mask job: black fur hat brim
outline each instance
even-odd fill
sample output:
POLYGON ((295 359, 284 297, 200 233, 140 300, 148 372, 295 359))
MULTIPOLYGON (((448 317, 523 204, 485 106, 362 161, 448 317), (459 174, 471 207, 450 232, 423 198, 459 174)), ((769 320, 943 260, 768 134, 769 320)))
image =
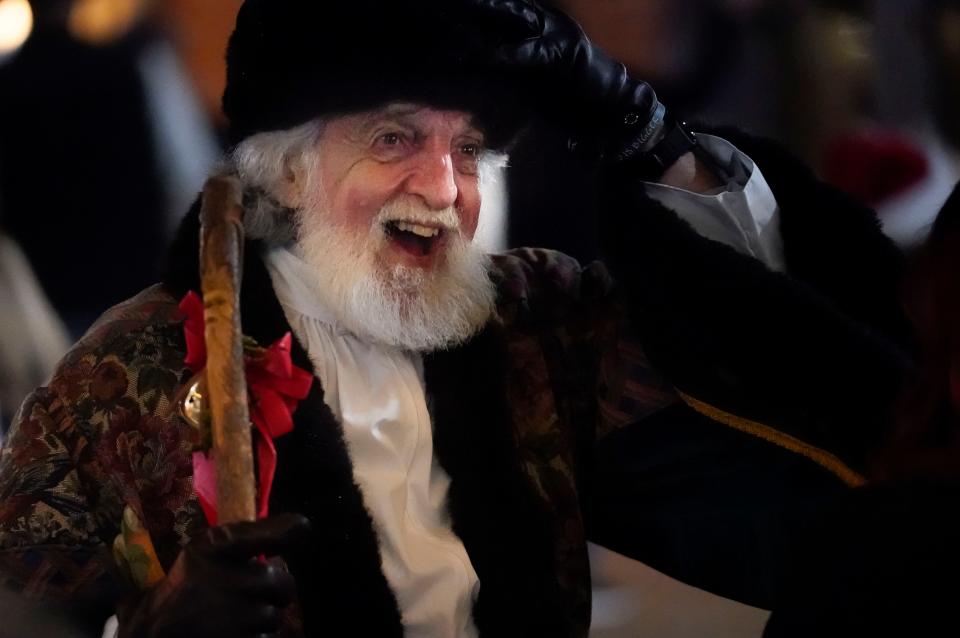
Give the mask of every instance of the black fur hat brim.
POLYGON ((482 34, 473 29, 458 0, 352 0, 345 2, 319 2, 315 0, 246 0, 240 10, 227 52, 227 83, 222 107, 230 123, 229 138, 233 144, 255 133, 293 127, 319 116, 355 112, 398 101, 469 111, 486 134, 489 147, 504 147, 527 119, 528 100, 523 94, 522 82, 489 61, 496 46, 491 34, 482 34))

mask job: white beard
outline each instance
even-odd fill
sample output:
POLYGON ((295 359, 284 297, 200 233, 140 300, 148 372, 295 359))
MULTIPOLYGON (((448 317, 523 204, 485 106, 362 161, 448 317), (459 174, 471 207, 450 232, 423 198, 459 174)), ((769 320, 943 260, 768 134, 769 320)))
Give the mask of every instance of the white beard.
POLYGON ((493 314, 496 292, 489 275, 490 258, 459 233, 459 217, 454 210, 432 211, 412 199, 404 198, 389 203, 371 224, 370 231, 365 237, 335 224, 323 203, 318 201, 301 212, 298 230, 297 252, 316 274, 324 304, 342 326, 360 338, 408 350, 425 352, 451 347, 467 340, 481 329, 493 314), (416 220, 443 224, 448 240, 443 253, 432 269, 385 263, 383 255, 389 240, 383 223, 390 219, 416 220))

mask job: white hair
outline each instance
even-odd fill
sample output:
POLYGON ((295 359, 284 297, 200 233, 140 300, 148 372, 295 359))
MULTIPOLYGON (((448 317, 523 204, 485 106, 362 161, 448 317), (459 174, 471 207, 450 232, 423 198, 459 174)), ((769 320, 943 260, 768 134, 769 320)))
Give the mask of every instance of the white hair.
POLYGON ((298 212, 282 199, 285 182, 289 182, 293 171, 298 170, 309 179, 315 175, 319 156, 319 139, 323 129, 322 121, 317 119, 300 126, 287 130, 258 133, 243 140, 233 151, 230 158, 232 166, 244 186, 244 225, 247 236, 254 239, 262 239, 269 245, 281 245, 295 240, 298 212))

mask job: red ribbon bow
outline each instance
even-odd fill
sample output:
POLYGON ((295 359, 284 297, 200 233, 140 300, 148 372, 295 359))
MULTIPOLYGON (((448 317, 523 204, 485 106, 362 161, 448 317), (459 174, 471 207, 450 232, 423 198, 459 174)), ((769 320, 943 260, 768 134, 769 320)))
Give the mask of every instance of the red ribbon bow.
MULTIPOLYGON (((266 349, 257 348, 248 350, 244 357, 246 379, 250 398, 250 412, 255 428, 255 446, 258 470, 258 517, 263 518, 267 515, 270 494, 277 464, 277 455, 273 440, 293 430, 293 414, 299 402, 308 395, 313 381, 313 374, 292 364, 290 352, 292 335, 288 332, 266 349)), ((179 308, 185 314, 184 331, 187 349, 185 364, 195 375, 202 370, 206 362, 203 303, 199 295, 191 291, 180 301, 179 308)), ((215 458, 211 452, 195 452, 193 456, 194 476, 194 488, 209 523, 214 526, 217 522, 215 458)))

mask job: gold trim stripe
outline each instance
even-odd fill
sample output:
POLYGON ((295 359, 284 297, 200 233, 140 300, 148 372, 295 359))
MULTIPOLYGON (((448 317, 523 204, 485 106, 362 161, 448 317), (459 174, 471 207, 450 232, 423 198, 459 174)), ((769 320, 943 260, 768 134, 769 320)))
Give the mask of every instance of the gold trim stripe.
POLYGON ((866 479, 848 466, 836 456, 822 449, 818 448, 764 424, 731 414, 677 390, 683 401, 697 412, 713 420, 803 456, 833 473, 850 487, 859 487, 866 484, 866 479))

